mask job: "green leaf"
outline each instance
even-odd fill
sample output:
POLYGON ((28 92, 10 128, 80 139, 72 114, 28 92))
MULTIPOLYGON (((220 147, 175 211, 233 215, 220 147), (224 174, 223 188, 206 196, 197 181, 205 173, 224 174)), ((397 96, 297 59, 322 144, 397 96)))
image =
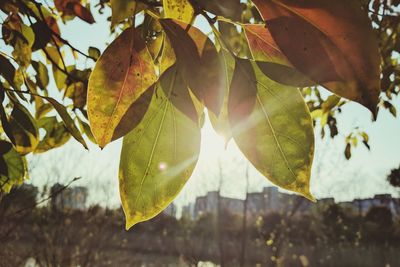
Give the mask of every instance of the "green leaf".
POLYGON ((60 147, 68 142, 71 136, 71 135, 67 130, 64 124, 57 121, 57 117, 47 117, 41 118, 38 122, 38 127, 43 129, 46 131, 46 135, 44 137, 39 143, 34 152, 37 153, 42 153, 55 148, 60 147))
POLYGON ((161 53, 159 61, 159 69, 160 75, 161 75, 173 65, 176 63, 176 57, 170 41, 168 37, 164 34, 163 35, 163 44, 161 53))
POLYGON ((34 32, 32 28, 24 24, 21 24, 21 33, 29 47, 32 47, 35 41, 35 36, 34 32))
POLYGON ((32 65, 35 70, 36 74, 35 76, 36 82, 36 83, 40 89, 41 88, 42 90, 46 90, 49 83, 49 77, 47 67, 42 62, 38 61, 32 61, 32 65))
POLYGON ((87 100, 87 89, 85 83, 81 82, 76 82, 71 84, 67 87, 67 88, 65 92, 65 96, 71 99, 72 99, 74 108, 81 109, 82 109, 86 106, 87 100))
POLYGON ((100 50, 97 48, 93 47, 89 47, 88 49, 88 53, 91 58, 96 61, 97 61, 101 54, 100 50))
POLYGON ((122 33, 118 38, 111 43, 97 62, 93 71, 89 79, 88 90, 88 110, 89 120, 93 134, 96 139, 99 146, 103 147, 111 141, 115 130, 122 118, 129 108, 148 88, 154 84, 157 78, 154 65, 150 54, 140 34, 140 31, 129 28, 122 33))
POLYGON ((341 98, 335 95, 331 95, 321 104, 322 110, 325 113, 331 111, 331 109, 332 109, 338 105, 341 99, 341 98))
POLYGON ((297 89, 279 84, 271 80, 263 74, 256 64, 246 60, 237 60, 230 93, 229 106, 229 115, 233 136, 235 141, 243 153, 256 168, 273 183, 283 188, 299 193, 309 199, 314 200, 309 190, 309 183, 314 150, 314 136, 311 116, 301 94, 297 89))
POLYGON ((112 17, 111 20, 111 27, 114 28, 116 24, 128 18, 133 16, 136 8, 136 13, 137 13, 146 8, 146 5, 140 2, 138 3, 137 1, 133 0, 111 0, 112 17))
POLYGON ((54 108, 60 116, 63 121, 65 126, 72 136, 87 149, 88 149, 87 145, 80 132, 73 120, 69 114, 65 106, 61 104, 54 99, 50 97, 44 97, 54 108))
POLYGON ((82 120, 78 117, 77 117, 81 132, 85 133, 85 134, 91 142, 96 143, 96 142, 90 128, 89 124, 88 124, 82 120))
MULTIPOLYGON (((52 64, 52 68, 54 80, 58 89, 61 91, 61 90, 65 89, 66 85, 67 75, 59 69, 64 69, 64 66, 62 62, 62 59, 56 47, 51 46, 47 46, 45 49, 47 58, 49 63, 52 64), (54 66, 55 63, 58 67, 54 66)), ((67 71, 69 71, 74 68, 72 66, 68 67, 67 66, 67 71)))
POLYGON ((10 115, 9 123, 14 141, 14 146, 17 152, 21 154, 21 155, 25 155, 31 152, 35 149, 39 142, 39 138, 38 129, 36 123, 34 119, 30 113, 25 107, 18 103, 14 103, 14 107, 10 115))
POLYGON ((163 0, 164 13, 164 17, 167 18, 175 19, 189 24, 193 19, 194 14, 194 10, 189 1, 187 0, 163 0))
POLYGON ((126 217, 126 228, 128 229, 137 223, 151 219, 158 214, 170 204, 183 187, 191 175, 198 159, 200 146, 200 129, 198 124, 184 114, 172 104, 170 100, 175 90, 175 79, 176 71, 172 70, 167 72, 161 79, 154 94, 148 110, 142 121, 124 139, 122 148, 119 174, 120 180, 120 191, 123 209, 126 217))
POLYGON ((28 43, 24 40, 18 37, 14 46, 14 50, 12 53, 13 56, 19 65, 19 66, 23 68, 27 68, 30 65, 32 52, 31 48, 28 43))
POLYGON ((225 50, 221 49, 218 55, 223 63, 223 69, 224 71, 222 75, 226 80, 225 84, 226 86, 224 92, 224 99, 221 111, 218 116, 212 112, 208 112, 209 117, 212 125, 216 132, 224 137, 224 138, 227 143, 232 136, 229 121, 228 114, 229 88, 230 87, 235 67, 235 60, 231 54, 225 50))
POLYGON ((26 163, 25 159, 13 148, 11 143, 1 140, 0 141, 0 191, 9 192, 14 185, 18 184, 22 184, 24 180, 28 178, 27 174, 26 163))

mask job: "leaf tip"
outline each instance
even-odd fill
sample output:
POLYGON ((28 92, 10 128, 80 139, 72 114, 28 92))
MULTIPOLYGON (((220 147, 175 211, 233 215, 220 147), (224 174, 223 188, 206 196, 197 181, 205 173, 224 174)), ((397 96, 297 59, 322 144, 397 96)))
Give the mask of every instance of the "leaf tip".
POLYGON ((310 191, 310 187, 308 186, 306 186, 297 191, 298 193, 304 197, 312 202, 316 203, 317 202, 315 197, 314 197, 310 191))
POLYGON ((317 201, 315 197, 309 192, 306 192, 302 194, 302 196, 314 203, 318 202, 317 201))
POLYGON ((144 218, 141 216, 137 214, 131 214, 128 212, 126 212, 125 215, 126 221, 125 225, 125 229, 128 231, 129 230, 134 226, 139 223, 144 221, 144 218))
POLYGON ((131 228, 138 223, 133 220, 130 220, 127 218, 125 226, 126 231, 130 230, 130 228, 131 228))

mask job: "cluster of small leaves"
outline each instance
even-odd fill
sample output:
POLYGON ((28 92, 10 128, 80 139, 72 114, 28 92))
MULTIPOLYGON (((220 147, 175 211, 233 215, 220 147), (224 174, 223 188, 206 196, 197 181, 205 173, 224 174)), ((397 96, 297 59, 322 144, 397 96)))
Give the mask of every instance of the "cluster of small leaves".
POLYGON ((75 0, 64 1, 60 0, 54 1, 54 7, 46 6, 35 1, 21 0, 8 0, 0 2, 0 15, 2 19, 1 29, 2 33, 2 46, 0 56, 0 117, 1 124, 0 133, 1 150, 0 155, 0 190, 8 192, 14 184, 22 183, 28 176, 25 156, 30 153, 42 153, 65 144, 72 136, 87 149, 87 145, 81 133, 85 133, 89 139, 93 140, 87 120, 86 106, 87 86, 91 69, 77 69, 76 64, 66 65, 66 58, 74 58, 76 63, 81 55, 87 59, 96 60, 100 53, 98 49, 90 48, 87 55, 73 47, 69 42, 61 37, 59 24, 77 18, 89 23, 94 23, 94 19, 90 11, 81 1, 75 0), (57 100, 49 95, 62 95, 61 99, 57 100))
POLYGON ((400 188, 400 165, 398 168, 392 169, 389 175, 387 176, 387 180, 392 186, 396 188, 400 188))

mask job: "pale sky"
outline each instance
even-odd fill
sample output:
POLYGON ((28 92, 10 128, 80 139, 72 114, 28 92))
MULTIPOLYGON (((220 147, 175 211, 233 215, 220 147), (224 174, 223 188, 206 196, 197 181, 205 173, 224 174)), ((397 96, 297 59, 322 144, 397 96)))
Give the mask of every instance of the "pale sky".
MULTIPOLYGON (((369 111, 357 104, 351 103, 343 106, 343 115, 338 117, 338 124, 341 134, 334 140, 330 139, 320 140, 318 131, 316 131, 316 153, 314 161, 311 185, 311 191, 317 198, 328 197, 333 197, 337 200, 349 200, 360 197, 368 197, 381 193, 397 193, 386 182, 386 176, 392 168, 398 167, 400 163, 400 122, 398 118, 394 118, 385 110, 380 111, 378 121, 372 124, 369 111), (350 161, 346 161, 343 154, 345 145, 344 138, 356 125, 370 135, 371 152, 361 145, 353 151, 353 156, 350 161)), ((107 147, 102 151, 91 143, 89 151, 85 151, 79 143, 72 139, 67 145, 61 148, 53 150, 42 155, 30 157, 31 171, 31 183, 40 186, 46 183, 58 181, 66 183, 76 176, 82 176, 81 180, 74 184, 88 186, 90 194, 90 203, 98 203, 114 206, 119 206, 118 181, 118 167, 121 142, 117 141, 107 147)), ((225 151, 222 138, 217 135, 207 120, 202 132, 203 136, 200 159, 190 180, 176 200, 177 204, 184 204, 211 190, 215 190, 218 184, 218 164, 222 166, 225 185, 222 190, 222 195, 241 198, 245 193, 245 174, 248 163, 232 141, 225 151)), ((109 34, 109 24, 106 20, 107 14, 99 15, 93 10, 97 23, 91 25, 81 22, 78 18, 61 26, 62 36, 84 52, 90 46, 94 46, 103 51, 107 43, 111 42, 113 38, 109 34)), ((261 191, 264 186, 271 185, 254 168, 250 166, 250 191, 261 191)), ((205 31, 209 30, 204 21, 199 21, 198 26, 205 31)), ((399 99, 395 99, 396 106, 400 111, 399 99)), ((82 64, 92 64, 91 60, 82 64)))

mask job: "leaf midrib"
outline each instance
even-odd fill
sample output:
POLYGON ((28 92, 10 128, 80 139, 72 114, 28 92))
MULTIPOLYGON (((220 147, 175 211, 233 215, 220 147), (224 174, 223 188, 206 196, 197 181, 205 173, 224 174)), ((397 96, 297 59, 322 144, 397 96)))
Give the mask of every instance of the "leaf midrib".
POLYGON ((268 114, 264 107, 259 95, 258 93, 257 96, 256 96, 258 104, 259 104, 264 115, 270 128, 274 139, 280 153, 288 169, 294 178, 296 179, 296 176, 291 167, 280 143, 275 132, 275 130, 271 122, 268 114))
MULTIPOLYGON (((136 207, 138 201, 141 195, 142 189, 152 163, 155 152, 161 133, 161 131, 164 125, 164 123, 168 109, 171 105, 169 101, 165 101, 165 106, 163 112, 162 118, 159 126, 155 140, 153 144, 149 159, 144 173, 143 174, 140 185, 138 194, 136 198, 134 206, 136 207)), ((169 99, 173 90, 173 85, 175 84, 176 74, 176 69, 173 75, 168 93, 167 99, 169 99)), ((176 143, 173 145, 176 146, 176 143)), ((175 140, 176 136, 174 136, 175 140)))

